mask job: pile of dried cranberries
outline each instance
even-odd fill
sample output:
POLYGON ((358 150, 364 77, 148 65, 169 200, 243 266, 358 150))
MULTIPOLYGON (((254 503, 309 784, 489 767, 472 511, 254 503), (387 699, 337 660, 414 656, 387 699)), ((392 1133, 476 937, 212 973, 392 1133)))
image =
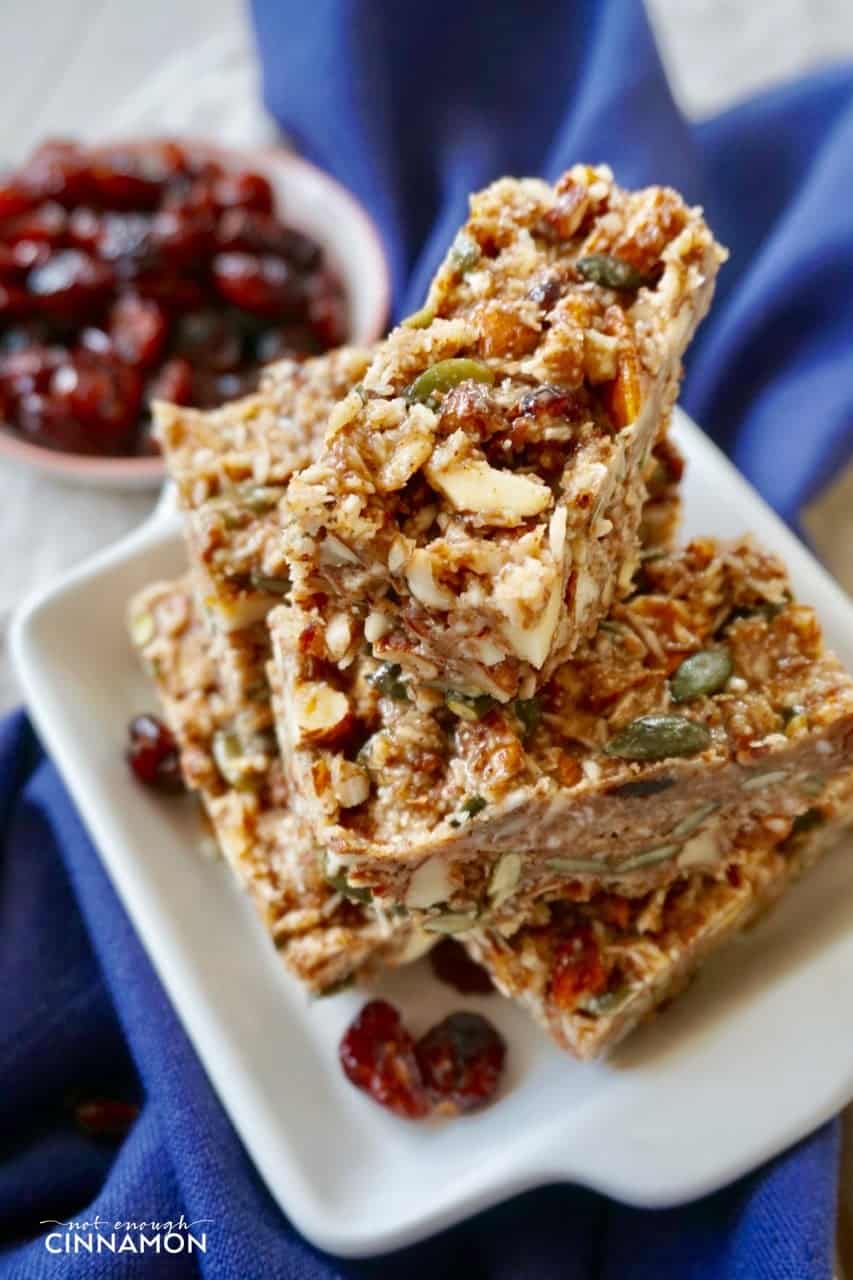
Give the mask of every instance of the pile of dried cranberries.
POLYGON ((377 998, 366 1004, 342 1037, 339 1052, 341 1064, 349 1080, 383 1106, 404 1118, 421 1119, 433 1115, 457 1115, 476 1110, 490 1102, 499 1086, 506 1055, 506 1042, 489 1021, 477 1013, 464 1011, 451 1013, 416 1042, 391 1004, 377 998))
POLYGON ((92 149, 73 142, 53 141, 41 145, 18 170, 0 180, 0 418, 34 443, 56 449, 96 455, 119 455, 151 451, 146 405, 155 398, 208 408, 252 390, 261 365, 281 356, 319 354, 346 339, 346 304, 340 284, 324 263, 317 243, 278 220, 268 179, 252 171, 235 171, 169 141, 92 149))

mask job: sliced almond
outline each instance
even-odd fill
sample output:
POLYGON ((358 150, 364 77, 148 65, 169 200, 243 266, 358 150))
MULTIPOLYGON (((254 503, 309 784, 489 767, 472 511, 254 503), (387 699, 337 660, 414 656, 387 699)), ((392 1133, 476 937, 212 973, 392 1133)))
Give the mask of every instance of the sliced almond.
POLYGON ((502 632, 509 646, 516 656, 528 662, 537 669, 541 669, 549 655, 551 644, 559 619, 561 603, 560 583, 558 581, 552 589, 548 602, 533 626, 526 628, 508 620, 503 623, 502 632))
POLYGON ((361 804, 368 799, 370 792, 370 778, 363 767, 340 756, 335 756, 331 763, 331 772, 332 788, 336 798, 342 808, 351 808, 361 804))
POLYGON ((431 559, 427 551, 421 548, 413 552, 406 567, 406 576, 411 593, 422 603, 429 607, 444 610, 450 610, 455 602, 454 596, 435 580, 431 559))
POLYGON ((345 655, 352 641, 352 627, 350 618, 343 612, 335 614, 330 620, 325 630, 325 640, 326 648, 331 658, 336 661, 345 655))
POLYGON ((425 474, 431 486, 443 494, 456 510, 474 513, 494 524, 514 525, 529 517, 539 514, 552 504, 551 491, 539 481, 525 475, 494 469, 485 460, 473 458, 455 462, 441 469, 432 465, 425 467, 425 474))
POLYGON ((411 909, 423 909, 448 900, 452 893, 452 886, 446 859, 439 855, 435 855, 424 862, 418 867, 411 877, 405 899, 405 905, 411 909))
POLYGON ((300 744, 327 744, 337 740, 348 730, 354 718, 346 695, 324 682, 304 682, 296 688, 293 699, 294 717, 299 736, 300 744))
POLYGON ((358 558, 341 540, 329 533, 320 543, 319 556, 321 563, 332 566, 337 566, 359 563, 358 558))

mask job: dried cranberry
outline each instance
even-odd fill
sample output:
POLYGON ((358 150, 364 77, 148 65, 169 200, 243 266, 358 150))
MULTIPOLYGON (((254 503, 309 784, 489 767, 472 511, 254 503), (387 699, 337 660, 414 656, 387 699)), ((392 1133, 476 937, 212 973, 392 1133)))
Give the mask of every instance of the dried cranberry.
POLYGON ((147 214, 129 213, 107 213, 100 218, 96 246, 98 256, 105 261, 118 263, 123 260, 146 261, 150 251, 152 220, 147 214))
POLYGON ((473 1012, 459 1011, 449 1015, 423 1036, 416 1045, 416 1056, 426 1088, 435 1101, 437 1109, 444 1113, 460 1114, 481 1108, 492 1099, 500 1082, 506 1055, 506 1044, 499 1032, 487 1019, 473 1012))
POLYGON ((34 309, 32 299, 25 289, 10 284, 6 285, 0 283, 0 319, 7 320, 14 318, 22 318, 32 313, 34 309))
POLYGON ((11 251, 13 261, 20 272, 24 273, 34 267, 42 265, 47 262, 51 255, 51 248, 45 241, 21 240, 14 245, 11 251))
POLYGON ((257 173, 244 171, 237 173, 226 174, 215 182, 213 189, 213 196, 218 206, 223 209, 243 208, 270 215, 273 211, 274 200, 272 190, 267 178, 257 173))
POLYGON ((72 210, 69 217, 67 231, 69 241, 73 247, 80 248, 89 253, 97 253, 102 232, 101 219, 98 213, 89 207, 82 206, 72 210))
POLYGON ((346 1032, 340 1043, 339 1056, 344 1072, 352 1083, 369 1094, 377 1103, 406 1118, 416 1119, 425 1117, 431 1109, 429 1099, 424 1088, 416 1056, 413 1038, 403 1025, 397 1011, 385 1000, 372 1000, 366 1004, 346 1032))
POLYGON ((322 251, 317 243, 301 233, 280 223, 275 217, 257 213, 247 209, 227 209, 222 215, 217 228, 217 243, 223 251, 235 250, 258 254, 271 254, 283 258, 304 273, 317 267, 322 259, 322 251))
POLYGON ((15 420, 23 435, 43 447, 74 453, 83 452, 85 447, 85 433, 81 426, 68 411, 67 407, 53 397, 39 392, 23 394, 17 405, 15 420))
POLYGON ((571 417, 576 407, 576 398, 571 391, 557 386, 545 385, 524 394, 518 405, 517 414, 534 417, 545 415, 556 418, 571 417))
POLYGON ((153 300, 141 298, 131 294, 126 294, 119 297, 110 312, 109 329, 111 340, 116 352, 124 362, 147 370, 156 363, 162 353, 168 333, 168 320, 163 310, 153 300))
POLYGON ((16 182, 8 179, 0 180, 0 219, 14 217, 27 211, 33 202, 32 197, 16 182))
POLYGON ((47 346, 37 342, 32 342, 25 346, 8 350, 0 358, 0 382, 7 384, 16 396, 22 396, 31 392, 47 390, 53 372, 67 356, 63 348, 47 346))
POLYGON ((101 1097, 96 1097, 76 1103, 73 1112, 75 1124, 83 1133, 96 1138, 116 1141, 124 1138, 140 1114, 138 1105, 124 1100, 101 1097))
POLYGON ((147 268, 131 274, 128 282, 135 292, 152 299, 169 312, 176 313, 203 308, 210 300, 208 292, 200 280, 177 274, 169 268, 147 268))
POLYGON ((132 720, 129 726, 129 745, 127 753, 128 762, 137 778, 143 783, 156 789, 174 793, 185 790, 174 736, 162 720, 152 714, 143 714, 132 720))
POLYGON ((59 201, 67 207, 85 201, 91 193, 91 177, 85 153, 79 145, 71 141, 49 140, 40 145, 32 154, 18 175, 18 182, 30 196, 39 200, 49 199, 59 201))
POLYGON ((549 996, 563 1010, 571 1012, 584 996, 603 993, 608 984, 607 975, 593 931, 590 926, 579 926, 561 940, 554 951, 549 982, 549 996))
POLYGON ((65 241, 68 228, 68 217, 63 207, 56 202, 47 202, 14 219, 2 227, 0 238, 7 243, 14 243, 20 240, 44 241, 59 248, 65 241))
POLYGON ((347 311, 346 304, 340 293, 329 290, 309 300, 309 320, 313 333, 323 348, 331 348, 343 344, 347 335, 347 311))
POLYGON ((104 299, 115 279, 109 267, 79 250, 69 249, 54 253, 46 263, 33 269, 27 277, 27 288, 37 300, 39 308, 60 318, 74 316, 97 307, 104 299))
POLYGON ((158 203, 167 179, 181 167, 182 155, 178 148, 172 149, 169 145, 152 143, 139 148, 111 148, 100 151, 94 156, 91 165, 91 178, 98 202, 107 208, 122 209, 153 209, 158 203))
POLYGON ((165 209, 155 213, 151 223, 151 244, 155 252, 174 266, 194 265, 211 254, 214 248, 214 220, 212 214, 201 211, 187 211, 172 209, 165 209))
POLYGON ((243 336, 235 316, 212 310, 187 313, 178 320, 175 341, 175 349, 195 364, 219 373, 233 371, 240 365, 243 355, 243 336))
POLYGON ((192 365, 183 357, 176 357, 166 361, 149 384, 147 391, 147 400, 163 400, 175 404, 186 405, 192 402, 194 377, 192 365))
POLYGON ((429 952, 430 964, 436 977, 463 995, 483 995, 493 993, 494 987, 489 972, 470 957, 463 946, 450 937, 444 939, 429 952))
POLYGON ((304 302, 304 293, 301 279, 283 259, 268 255, 256 256, 239 252, 215 255, 212 266, 214 283, 220 295, 230 302, 250 312, 275 318, 283 317, 295 311, 304 302))

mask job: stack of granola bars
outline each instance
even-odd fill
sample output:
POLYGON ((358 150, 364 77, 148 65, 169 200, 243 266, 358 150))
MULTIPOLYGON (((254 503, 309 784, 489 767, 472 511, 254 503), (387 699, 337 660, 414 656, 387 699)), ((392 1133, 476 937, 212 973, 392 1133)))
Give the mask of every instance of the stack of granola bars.
POLYGON ((783 564, 747 538, 728 545, 706 538, 676 550, 681 460, 667 433, 684 350, 709 304, 722 253, 700 215, 670 189, 620 190, 608 169, 576 166, 555 184, 506 178, 477 194, 421 309, 369 352, 352 349, 270 368, 257 394, 210 414, 160 405, 159 436, 184 511, 190 571, 179 582, 155 584, 131 602, 130 632, 159 689, 189 786, 200 792, 224 855, 257 904, 286 965, 315 993, 416 956, 450 933, 576 1057, 599 1055, 684 984, 700 962, 775 900, 853 815, 853 681, 825 648, 814 612, 793 598, 783 564))

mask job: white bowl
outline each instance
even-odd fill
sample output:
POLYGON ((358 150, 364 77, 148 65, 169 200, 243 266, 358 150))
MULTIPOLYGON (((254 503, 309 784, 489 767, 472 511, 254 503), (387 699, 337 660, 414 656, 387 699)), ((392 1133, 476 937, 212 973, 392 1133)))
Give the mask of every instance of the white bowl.
MULTIPOLYGON (((519 1008, 495 996, 466 1000, 436 982, 421 963, 384 978, 378 988, 405 1010, 408 1023, 419 1032, 459 1005, 481 1010, 499 1026, 510 1047, 503 1097, 484 1112, 449 1123, 410 1124, 384 1112, 344 1080, 337 1061, 337 1040, 365 995, 352 992, 312 1003, 288 976, 224 864, 206 860, 197 852, 198 824, 186 804, 171 804, 134 783, 122 756, 127 721, 155 700, 126 639, 123 617, 126 597, 153 579, 186 571, 179 519, 164 508, 156 519, 23 607, 11 629, 14 664, 42 739, 58 766, 157 971, 230 1117, 272 1194, 299 1230, 320 1247, 339 1254, 366 1255, 412 1243, 525 1188, 559 1180, 579 1182, 640 1206, 674 1205, 713 1190, 768 1158, 828 1118, 853 1096, 853 1006, 845 994, 853 982, 853 843, 849 839, 810 875, 768 920, 709 964, 690 991, 604 1063, 580 1065, 561 1055, 519 1008)), ((673 428, 688 461, 685 488, 688 533, 729 537, 750 530, 787 561, 797 594, 817 607, 829 642, 849 665, 853 660, 853 607, 839 588, 698 429, 679 413, 673 428)))
MULTIPOLYGON (((327 261, 343 282, 349 305, 349 341, 367 345, 377 340, 385 330, 390 306, 390 278, 388 265, 377 229, 357 199, 331 177, 299 157, 279 147, 232 149, 193 140, 178 140, 196 157, 216 160, 228 170, 249 168, 264 174, 272 185, 278 213, 293 227, 310 235, 322 246, 327 261)), ((43 472, 81 485, 121 489, 157 488, 164 478, 164 464, 159 457, 93 457, 48 449, 29 442, 0 423, 0 456, 15 460, 43 472)))

